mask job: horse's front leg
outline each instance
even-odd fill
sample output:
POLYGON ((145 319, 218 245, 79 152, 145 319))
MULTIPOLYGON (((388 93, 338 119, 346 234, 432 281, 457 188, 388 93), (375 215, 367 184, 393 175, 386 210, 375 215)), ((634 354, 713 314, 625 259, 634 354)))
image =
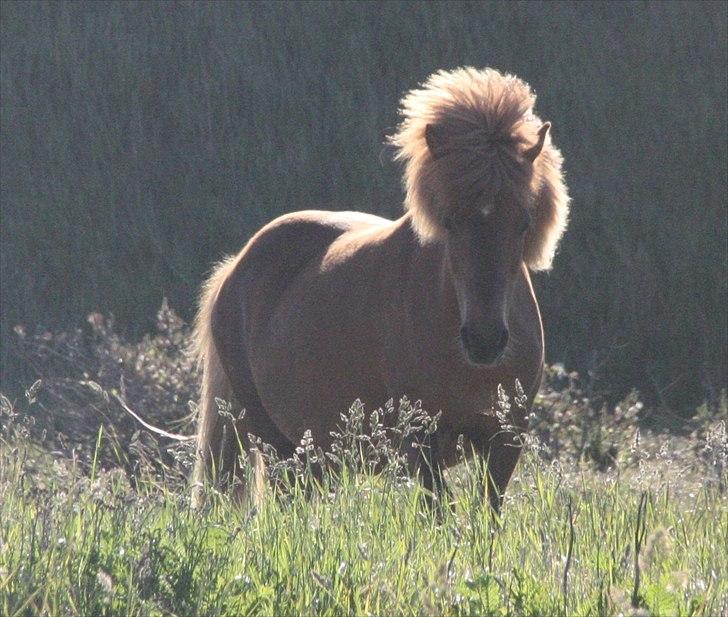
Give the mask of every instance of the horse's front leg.
POLYGON ((480 460, 478 481, 481 499, 487 498, 494 512, 499 514, 503 503, 504 494, 521 453, 522 447, 520 439, 515 433, 501 432, 490 438, 477 438, 472 441, 474 450, 480 460))
POLYGON ((408 454, 411 469, 426 491, 425 498, 428 509, 437 513, 438 517, 442 517, 445 502, 449 500, 450 492, 444 478, 444 467, 440 447, 440 440, 436 433, 428 436, 425 442, 414 447, 408 454))

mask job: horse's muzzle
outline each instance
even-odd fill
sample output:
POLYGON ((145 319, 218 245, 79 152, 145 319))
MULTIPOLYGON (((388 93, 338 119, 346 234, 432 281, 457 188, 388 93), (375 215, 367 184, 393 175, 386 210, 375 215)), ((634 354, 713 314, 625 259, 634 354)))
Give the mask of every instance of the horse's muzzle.
POLYGON ((466 326, 460 328, 460 336, 463 348, 468 360, 474 364, 488 365, 496 362, 505 349, 509 339, 509 333, 507 327, 495 328, 486 335, 466 326))

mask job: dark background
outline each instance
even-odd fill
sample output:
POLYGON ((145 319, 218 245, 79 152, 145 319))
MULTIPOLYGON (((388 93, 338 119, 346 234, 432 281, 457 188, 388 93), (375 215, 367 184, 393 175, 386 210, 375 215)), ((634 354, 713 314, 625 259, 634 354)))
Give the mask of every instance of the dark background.
POLYGON ((635 387, 665 410, 688 415, 699 401, 718 399, 728 373, 727 343, 726 121, 727 3, 449 3, 3 2, 1 11, 1 329, 3 387, 12 389, 25 377, 13 353, 13 327, 64 329, 80 326, 90 311, 111 312, 124 332, 135 337, 150 328, 163 296, 188 320, 193 313, 197 290, 212 261, 237 250, 258 227, 280 213, 307 208, 358 209, 397 217, 402 199, 398 170, 382 142, 396 124, 398 98, 436 70, 464 65, 489 66, 520 75, 536 89, 538 115, 553 122, 554 139, 564 153, 573 203, 571 222, 552 272, 535 277, 546 328, 548 360, 592 375, 596 390, 615 397, 635 387))

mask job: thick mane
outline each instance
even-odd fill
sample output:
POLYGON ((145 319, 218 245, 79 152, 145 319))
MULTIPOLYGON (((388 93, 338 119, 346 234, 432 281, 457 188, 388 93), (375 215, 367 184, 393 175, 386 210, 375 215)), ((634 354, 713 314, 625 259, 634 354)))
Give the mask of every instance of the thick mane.
POLYGON ((526 239, 524 257, 531 270, 548 269, 567 222, 569 198, 561 170, 562 158, 547 134, 541 152, 533 163, 524 156, 525 151, 538 141, 538 130, 543 124, 533 111, 536 98, 528 85, 517 77, 489 69, 463 68, 435 73, 418 89, 410 91, 401 101, 402 123, 389 141, 399 149, 395 159, 405 161, 404 182, 406 193, 405 205, 412 214, 413 225, 423 242, 442 235, 444 219, 456 209, 473 207, 485 200, 518 201, 530 208, 533 223, 526 239))

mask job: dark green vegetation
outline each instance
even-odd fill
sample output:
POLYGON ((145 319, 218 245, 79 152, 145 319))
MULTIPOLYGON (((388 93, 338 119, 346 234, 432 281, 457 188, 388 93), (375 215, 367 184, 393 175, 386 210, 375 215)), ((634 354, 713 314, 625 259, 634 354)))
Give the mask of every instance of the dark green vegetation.
MULTIPOLYGON (((711 418, 703 409, 679 436, 636 430, 641 404, 633 394, 612 409, 599 409, 585 397, 581 380, 552 366, 524 439, 525 451, 499 521, 479 501, 478 467, 470 462, 450 471, 454 509, 444 511, 440 522, 424 507, 422 489, 406 476, 396 453, 404 434, 381 424, 398 413, 400 429, 430 425, 407 401, 378 412, 353 405, 331 454, 346 462, 343 473, 327 468, 321 488, 311 488, 311 470, 332 459, 304 440, 296 459, 269 462, 280 492, 265 492, 256 512, 211 489, 202 511, 191 511, 186 477, 191 460, 192 445, 158 441, 132 423, 118 400, 159 424, 189 431, 181 417, 187 397, 194 396, 189 361, 180 351, 186 331, 171 311, 160 311, 158 335, 131 345, 97 316, 92 333, 23 338, 23 355, 45 378, 14 403, 0 396, 0 615, 412 615, 715 616, 728 612, 728 446, 726 401, 711 418), (384 462, 381 474, 351 473, 377 461, 384 462), (299 482, 285 484, 291 470, 299 482)), ((502 397, 499 410, 507 425, 507 400, 502 397)), ((422 430, 404 438, 418 441, 422 430)))
POLYGON ((77 324, 89 311, 113 312, 126 332, 144 332, 163 295, 189 319, 198 286, 213 260, 238 249, 262 223, 285 211, 307 208, 358 209, 396 216, 402 203, 397 171, 382 143, 395 124, 398 98, 434 70, 468 64, 515 72, 531 83, 539 95, 538 112, 554 123, 554 137, 563 150, 573 201, 571 225, 552 274, 537 277, 550 359, 592 374, 596 390, 618 398, 635 385, 652 401, 689 416, 698 400, 718 401, 728 373, 726 294, 726 3, 474 3, 73 3, 3 2, 1 63, 2 361, 5 388, 18 372, 9 342, 16 323, 58 329, 77 324))

